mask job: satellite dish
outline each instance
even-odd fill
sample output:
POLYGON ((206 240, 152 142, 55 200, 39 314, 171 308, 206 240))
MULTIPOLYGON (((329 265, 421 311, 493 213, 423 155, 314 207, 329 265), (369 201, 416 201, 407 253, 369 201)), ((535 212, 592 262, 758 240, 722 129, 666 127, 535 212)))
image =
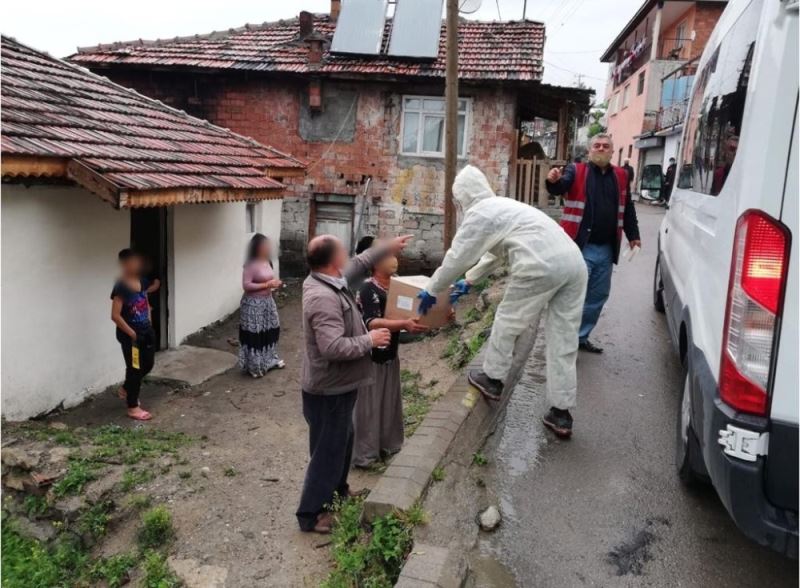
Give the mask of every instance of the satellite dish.
POLYGON ((481 6, 482 0, 459 0, 459 12, 466 14, 471 14, 477 11, 481 6))

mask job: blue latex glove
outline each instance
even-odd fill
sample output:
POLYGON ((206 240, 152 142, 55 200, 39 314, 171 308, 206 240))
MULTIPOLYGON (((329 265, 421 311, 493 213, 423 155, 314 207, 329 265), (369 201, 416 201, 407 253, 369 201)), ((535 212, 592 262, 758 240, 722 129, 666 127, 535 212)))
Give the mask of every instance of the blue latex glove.
POLYGON ((450 301, 451 305, 456 303, 460 297, 469 293, 471 285, 464 279, 456 281, 450 293, 450 301))
POLYGON ((435 305, 437 301, 436 297, 425 290, 421 290, 417 296, 420 300, 418 311, 421 315, 425 315, 431 307, 435 305))

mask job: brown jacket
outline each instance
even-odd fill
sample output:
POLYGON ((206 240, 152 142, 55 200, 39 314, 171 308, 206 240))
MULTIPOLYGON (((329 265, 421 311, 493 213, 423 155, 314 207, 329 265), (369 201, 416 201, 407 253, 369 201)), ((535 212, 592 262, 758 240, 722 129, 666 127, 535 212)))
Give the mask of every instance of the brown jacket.
MULTIPOLYGON (((370 353, 372 346, 369 334, 350 288, 338 288, 312 273, 303 282, 303 326, 305 345, 301 382, 302 390, 310 394, 333 395, 349 392, 372 382, 372 370, 370 353)), ((375 247, 353 258, 343 274, 349 285, 365 276, 373 265, 389 252, 386 247, 375 247)))

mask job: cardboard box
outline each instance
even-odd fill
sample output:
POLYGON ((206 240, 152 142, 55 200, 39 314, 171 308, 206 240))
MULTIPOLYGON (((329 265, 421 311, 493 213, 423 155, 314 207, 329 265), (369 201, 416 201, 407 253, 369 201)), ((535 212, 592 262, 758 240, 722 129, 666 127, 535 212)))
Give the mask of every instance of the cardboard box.
POLYGON ((449 291, 438 293, 433 293, 437 298, 437 303, 421 318, 418 311, 420 301, 417 297, 418 293, 423 290, 429 281, 429 277, 422 275, 414 276, 391 277, 385 316, 388 319, 398 319, 419 318, 419 323, 432 328, 439 328, 445 326, 449 321, 451 306, 449 300, 449 291))

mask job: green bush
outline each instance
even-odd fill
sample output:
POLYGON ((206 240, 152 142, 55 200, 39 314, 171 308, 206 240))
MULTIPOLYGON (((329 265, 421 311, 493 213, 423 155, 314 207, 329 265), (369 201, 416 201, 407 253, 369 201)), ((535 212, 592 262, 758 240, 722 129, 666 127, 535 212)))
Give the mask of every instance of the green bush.
POLYGON ((181 582, 169 567, 163 554, 155 551, 146 551, 144 555, 143 569, 144 575, 141 582, 142 588, 177 588, 181 586, 181 582))
POLYGON ((137 564, 137 558, 131 554, 118 554, 108 558, 102 558, 93 563, 89 569, 87 574, 90 579, 96 582, 103 581, 107 584, 108 588, 118 588, 126 584, 129 580, 130 570, 137 564))
POLYGON ((54 484, 52 488, 54 495, 58 497, 80 493, 88 482, 97 478, 96 471, 98 466, 83 459, 73 459, 70 462, 67 472, 59 481, 54 484))
POLYGON ((142 518, 142 525, 139 531, 138 538, 140 546, 144 549, 160 547, 170 542, 174 536, 174 532, 171 513, 163 506, 157 506, 143 513, 142 518))

